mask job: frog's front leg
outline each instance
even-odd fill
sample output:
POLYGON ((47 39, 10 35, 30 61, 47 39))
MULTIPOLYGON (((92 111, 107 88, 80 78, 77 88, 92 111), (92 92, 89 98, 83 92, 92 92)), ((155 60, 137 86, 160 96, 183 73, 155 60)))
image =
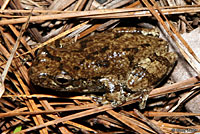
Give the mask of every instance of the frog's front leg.
POLYGON ((139 104, 140 109, 144 109, 146 105, 147 100, 149 95, 149 90, 144 90, 141 95, 140 97, 142 97, 141 100, 141 102, 139 104))
POLYGON ((110 92, 106 93, 101 96, 95 95, 94 94, 90 97, 94 98, 92 99, 99 103, 104 105, 106 104, 110 104, 113 106, 111 107, 116 107, 121 105, 125 103, 127 100, 128 97, 129 99, 130 93, 126 93, 122 88, 120 91, 116 91, 111 93, 110 92))
POLYGON ((106 93, 101 96, 99 95, 95 95, 93 94, 89 96, 93 98, 93 100, 94 100, 99 103, 104 105, 105 104, 111 104, 113 108, 121 105, 128 101, 136 99, 141 98, 142 102, 140 104, 140 108, 142 109, 145 107, 146 101, 148 97, 149 90, 148 89, 146 90, 134 91, 131 89, 127 89, 126 85, 125 87, 125 82, 122 81, 124 80, 120 80, 116 77, 118 76, 110 75, 108 76, 106 76, 100 79, 100 81, 104 86, 106 89, 106 93))
POLYGON ((146 102, 148 98, 149 92, 151 90, 143 90, 142 92, 130 93, 121 89, 120 91, 116 91, 111 93, 106 93, 102 96, 93 95, 92 97, 95 101, 100 103, 101 104, 110 104, 113 106, 111 107, 116 107, 121 105, 128 101, 134 100, 140 98, 141 100, 141 102, 139 104, 140 109, 144 109, 146 105, 146 102))
POLYGON ((123 86, 121 82, 123 81, 119 80, 116 75, 107 75, 109 76, 105 76, 99 80, 104 86, 106 89, 106 93, 101 96, 95 95, 90 96, 97 102, 101 104, 110 104, 114 107, 116 107, 126 102, 130 95, 130 93, 125 92, 123 86))
POLYGON ((123 89, 119 89, 121 90, 110 93, 103 94, 105 95, 103 96, 105 101, 106 103, 106 101, 110 103, 111 103, 112 107, 116 107, 121 105, 124 104, 127 100, 128 97, 129 99, 130 93, 125 92, 123 89))

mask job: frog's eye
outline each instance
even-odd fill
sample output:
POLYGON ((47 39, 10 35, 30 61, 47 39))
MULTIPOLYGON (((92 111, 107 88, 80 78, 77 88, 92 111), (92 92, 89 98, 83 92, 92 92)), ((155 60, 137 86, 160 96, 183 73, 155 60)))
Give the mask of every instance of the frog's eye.
POLYGON ((58 84, 65 85, 70 83, 72 79, 71 76, 62 74, 60 74, 56 76, 55 79, 58 84))

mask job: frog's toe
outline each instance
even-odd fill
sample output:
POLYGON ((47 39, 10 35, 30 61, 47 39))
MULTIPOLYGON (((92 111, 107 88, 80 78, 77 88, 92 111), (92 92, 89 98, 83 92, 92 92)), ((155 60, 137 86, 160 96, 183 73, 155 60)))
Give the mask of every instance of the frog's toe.
POLYGON ((148 92, 144 92, 141 97, 141 102, 139 103, 139 107, 140 109, 144 109, 146 107, 146 103, 149 95, 148 92))
POLYGON ((114 99, 112 103, 111 101, 111 106, 114 107, 114 108, 119 106, 123 104, 123 102, 121 101, 115 100, 114 99))
POLYGON ((93 100, 99 104, 101 105, 105 105, 111 103, 107 100, 106 100, 104 96, 100 96, 92 94, 92 95, 89 96, 93 99, 91 100, 93 100))
POLYGON ((139 104, 139 108, 142 109, 144 109, 146 106, 147 99, 143 99, 142 97, 142 100, 139 104))

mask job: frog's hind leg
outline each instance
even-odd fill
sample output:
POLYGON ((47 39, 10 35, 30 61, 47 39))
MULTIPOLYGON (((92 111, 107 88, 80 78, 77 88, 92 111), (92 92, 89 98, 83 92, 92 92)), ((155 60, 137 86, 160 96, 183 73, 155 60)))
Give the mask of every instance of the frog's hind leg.
MULTIPOLYGON (((146 102, 148 98, 150 91, 154 90, 152 89, 154 88, 160 84, 170 73, 175 65, 175 64, 177 60, 177 54, 176 54, 172 52, 167 52, 169 53, 165 53, 161 55, 161 56, 166 58, 168 61, 169 65, 167 70, 165 74, 161 77, 160 76, 160 80, 156 82, 157 83, 148 88, 148 90, 143 90, 142 97, 142 101, 139 105, 140 109, 144 109, 146 105, 146 102)), ((161 64, 163 63, 161 62, 160 62, 161 64)))
POLYGON ((140 109, 144 109, 146 105, 147 100, 148 100, 149 95, 150 91, 154 88, 149 88, 147 89, 143 89, 142 91, 138 91, 137 93, 129 95, 126 99, 126 101, 131 101, 132 100, 139 99, 142 101, 140 102, 139 103, 139 107, 140 109))
POLYGON ((166 53, 159 55, 155 53, 137 63, 134 67, 132 71, 131 70, 127 77, 127 83, 128 89, 129 89, 133 92, 137 92, 141 93, 141 97, 142 101, 140 104, 140 108, 144 108, 146 101, 148 97, 149 92, 161 82, 169 73, 172 69, 176 60, 177 55, 173 53, 166 53))

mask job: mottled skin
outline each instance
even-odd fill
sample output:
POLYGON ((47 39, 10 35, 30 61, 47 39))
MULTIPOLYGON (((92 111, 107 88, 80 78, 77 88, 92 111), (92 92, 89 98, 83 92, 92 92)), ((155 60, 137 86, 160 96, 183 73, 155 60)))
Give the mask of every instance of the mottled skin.
POLYGON ((102 92, 103 96, 93 96, 95 100, 103 104, 110 103, 114 106, 117 106, 127 101, 140 97, 142 98, 141 108, 144 108, 145 103, 144 103, 148 96, 148 94, 171 70, 177 58, 177 54, 168 52, 168 47, 167 42, 157 37, 151 35, 143 35, 148 32, 142 33, 140 29, 132 28, 115 28, 115 29, 96 34, 82 39, 74 43, 68 39, 63 39, 63 40, 54 42, 46 46, 40 50, 29 71, 29 75, 32 82, 36 85, 46 88, 48 88, 59 91, 66 91, 66 93, 72 92, 89 93, 102 92))

